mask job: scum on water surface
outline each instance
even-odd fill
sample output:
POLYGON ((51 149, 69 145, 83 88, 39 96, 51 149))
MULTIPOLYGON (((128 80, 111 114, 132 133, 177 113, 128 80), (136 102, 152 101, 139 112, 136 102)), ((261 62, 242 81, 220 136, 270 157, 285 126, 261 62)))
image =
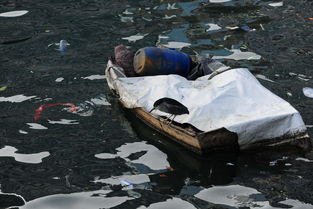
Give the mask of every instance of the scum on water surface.
MULTIPOLYGON (((113 47, 121 43, 130 46, 131 50, 159 44, 179 49, 189 54, 209 53, 230 67, 248 67, 266 87, 289 102, 299 110, 312 136, 312 98, 307 96, 313 87, 311 70, 313 51, 309 46, 312 42, 312 1, 273 1, 201 0, 123 1, 119 0, 61 1, 10 1, 0 2, 0 14, 13 11, 0 17, 0 119, 0 181, 2 193, 14 193, 23 196, 27 203, 20 208, 158 208, 236 208, 240 207, 261 208, 279 208, 289 206, 296 208, 312 208, 312 154, 253 153, 236 155, 221 153, 203 158, 190 153, 137 122, 130 124, 131 116, 123 111, 107 88, 104 73, 107 57, 111 56, 113 47), (73 113, 68 106, 60 106, 46 109, 39 119, 34 121, 35 110, 43 104, 72 103, 78 110, 73 113), (62 39, 71 44, 62 52, 55 47, 46 47, 52 43, 60 43, 62 39)), ((0 194, 0 207, 18 205, 17 200, 0 194)))

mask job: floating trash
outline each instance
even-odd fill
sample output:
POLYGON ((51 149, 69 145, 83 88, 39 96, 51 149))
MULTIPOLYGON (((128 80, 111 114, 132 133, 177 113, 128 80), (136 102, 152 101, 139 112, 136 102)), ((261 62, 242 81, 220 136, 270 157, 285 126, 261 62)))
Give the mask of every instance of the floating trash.
POLYGON ((300 161, 309 162, 313 162, 313 160, 308 160, 310 159, 304 158, 299 157, 294 160, 300 161))
POLYGON ((57 82, 61 82, 65 79, 62 77, 58 78, 54 81, 57 82))
POLYGON ((0 17, 18 17, 26 14, 27 13, 29 12, 26 10, 21 10, 19 11, 14 11, 2 13, 0 13, 0 17))
POLYGON ((313 88, 308 87, 304 87, 303 90, 303 92, 306 97, 313 98, 313 88))
POLYGON ((76 108, 74 104, 70 103, 57 103, 53 104, 41 105, 38 109, 37 107, 36 112, 34 116, 34 119, 37 120, 40 118, 43 110, 50 107, 58 106, 62 105, 63 106, 70 106, 70 111, 72 112, 76 112, 76 108))
POLYGON ((0 87, 0 91, 5 91, 7 88, 7 86, 2 86, 4 87, 0 87))
POLYGON ((60 40, 60 42, 58 43, 52 43, 48 45, 48 48, 54 45, 60 47, 57 49, 56 50, 60 52, 65 52, 67 47, 67 46, 71 45, 65 40, 60 40))
POLYGON ((239 28, 244 31, 247 32, 251 31, 252 30, 249 26, 245 25, 244 26, 240 26, 239 28))
POLYGON ((283 2, 276 2, 274 3, 270 3, 267 5, 274 7, 279 7, 283 6, 283 2))
POLYGON ((19 133, 23 134, 27 134, 29 133, 23 130, 19 130, 19 133))

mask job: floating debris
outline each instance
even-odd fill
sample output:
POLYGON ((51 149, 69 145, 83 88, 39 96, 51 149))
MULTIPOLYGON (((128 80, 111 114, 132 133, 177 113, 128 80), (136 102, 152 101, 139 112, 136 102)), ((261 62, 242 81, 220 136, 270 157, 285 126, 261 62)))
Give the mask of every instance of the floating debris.
POLYGON ((58 78, 54 81, 57 82, 61 82, 65 79, 62 77, 58 78))
POLYGON ((14 11, 2 13, 0 13, 0 17, 18 17, 26 14, 27 13, 29 12, 26 10, 21 10, 19 11, 14 11))
POLYGON ((63 106, 70 106, 70 111, 72 112, 76 112, 76 108, 74 104, 70 103, 57 103, 53 104, 42 105, 38 108, 36 110, 36 114, 35 112, 34 119, 35 121, 39 119, 41 116, 43 110, 50 107, 58 106, 62 105, 63 106))
POLYGON ((60 40, 60 42, 58 43, 52 43, 47 46, 48 48, 54 45, 60 47, 56 49, 56 50, 60 52, 65 52, 67 47, 67 46, 71 45, 65 40, 60 40))
POLYGON ((0 87, 0 91, 5 91, 7 88, 7 86, 2 86, 4 87, 0 87))
POLYGON ((304 158, 299 157, 294 160, 300 161, 309 162, 313 162, 313 160, 308 160, 310 159, 304 158))
POLYGON ((274 3, 270 3, 267 5, 274 7, 279 7, 283 6, 283 2, 276 2, 274 3))
POLYGON ((304 87, 303 90, 303 92, 306 97, 313 98, 313 88, 308 87, 304 87))

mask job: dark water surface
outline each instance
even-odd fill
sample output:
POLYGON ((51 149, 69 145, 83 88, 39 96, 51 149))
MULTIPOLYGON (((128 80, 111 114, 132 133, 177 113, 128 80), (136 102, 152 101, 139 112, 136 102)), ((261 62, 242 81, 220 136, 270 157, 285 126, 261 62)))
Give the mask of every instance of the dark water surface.
MULTIPOLYGON (((104 76, 106 58, 112 54, 112 48, 121 43, 130 46, 134 49, 159 44, 180 48, 187 53, 210 53, 225 64, 235 67, 248 67, 259 79, 262 84, 289 102, 300 111, 311 135, 313 126, 312 111, 313 99, 304 95, 303 87, 312 87, 313 27, 312 1, 306 0, 277 2, 261 0, 179 0, 148 1, 94 0, 41 1, 37 0, 2 0, 0 4, 0 13, 17 10, 28 10, 28 14, 18 17, 0 17, 0 184, 2 193, 15 193, 24 197, 28 204, 19 208, 61 209, 141 208, 313 208, 313 163, 312 152, 306 155, 278 153, 272 154, 260 153, 233 155, 229 153, 216 154, 201 158, 172 143, 136 122, 130 126, 126 114, 109 91, 104 76), (45 108, 39 120, 34 120, 35 110, 42 104, 71 103, 78 107, 78 113, 72 113, 67 105, 45 108), (65 52, 59 52, 56 45, 48 45, 65 39, 70 44, 65 52), (247 32, 232 28, 247 24, 253 31, 247 32)), ((7 200, 0 198, 0 208, 5 206, 7 200)))

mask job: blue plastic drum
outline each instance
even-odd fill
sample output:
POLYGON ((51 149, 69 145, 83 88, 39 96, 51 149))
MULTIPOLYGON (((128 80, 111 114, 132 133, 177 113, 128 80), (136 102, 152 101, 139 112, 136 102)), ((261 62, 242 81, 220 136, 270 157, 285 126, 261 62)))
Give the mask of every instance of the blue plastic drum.
POLYGON ((135 54, 134 59, 134 69, 137 74, 142 76, 159 75, 177 74, 186 77, 190 70, 190 65, 191 61, 189 56, 182 52, 178 51, 174 49, 170 49, 154 47, 147 47, 139 49, 135 54))

